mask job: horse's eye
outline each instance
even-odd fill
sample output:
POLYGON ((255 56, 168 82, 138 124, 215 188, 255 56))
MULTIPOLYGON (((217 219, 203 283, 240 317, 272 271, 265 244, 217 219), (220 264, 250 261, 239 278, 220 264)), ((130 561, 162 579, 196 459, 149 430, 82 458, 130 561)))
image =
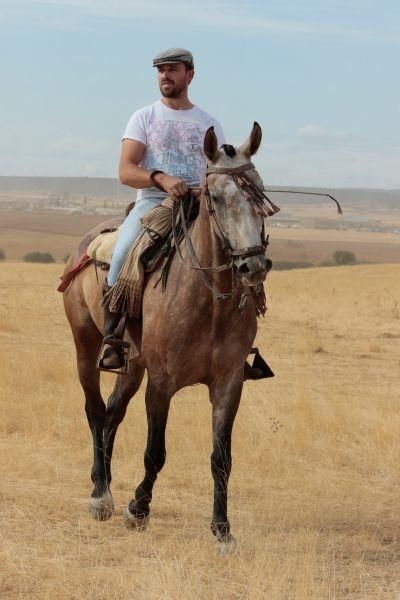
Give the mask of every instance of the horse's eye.
POLYGON ((214 193, 210 195, 212 196, 211 197, 214 202, 218 202, 218 196, 214 193))

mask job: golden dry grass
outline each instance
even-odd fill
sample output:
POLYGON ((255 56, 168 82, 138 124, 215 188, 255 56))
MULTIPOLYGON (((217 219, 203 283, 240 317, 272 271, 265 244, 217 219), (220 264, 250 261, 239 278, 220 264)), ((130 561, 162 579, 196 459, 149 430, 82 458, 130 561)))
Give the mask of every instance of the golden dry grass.
MULTIPOLYGON (((75 371, 73 346, 55 284, 60 267, 53 265, 0 264, 1 451, 1 598, 57 599, 257 599, 400 599, 400 572, 399 459, 400 449, 399 372, 400 350, 400 265, 361 266, 272 273, 268 285, 270 311, 260 326, 258 342, 278 376, 274 380, 247 383, 234 430, 233 452, 234 464, 230 487, 230 519, 238 543, 236 555, 217 557, 209 528, 212 500, 210 465, 210 410, 205 387, 184 390, 173 400, 167 435, 168 461, 156 484, 149 528, 143 533, 128 531, 122 524, 121 514, 142 474, 142 458, 146 433, 142 389, 132 403, 118 436, 115 450, 113 491, 118 514, 106 523, 93 522, 86 509, 90 493, 91 441, 75 371)), ((104 387, 110 391, 112 376, 108 376, 104 387)))

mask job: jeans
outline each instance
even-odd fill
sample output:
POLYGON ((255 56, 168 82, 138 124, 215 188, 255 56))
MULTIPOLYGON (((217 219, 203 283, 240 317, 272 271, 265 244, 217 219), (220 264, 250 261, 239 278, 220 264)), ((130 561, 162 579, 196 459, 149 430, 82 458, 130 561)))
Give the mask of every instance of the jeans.
POLYGON ((123 263, 132 245, 142 231, 142 226, 140 219, 153 208, 161 203, 159 198, 150 198, 143 198, 138 201, 125 219, 119 230, 119 236, 116 244, 113 250, 112 255, 110 269, 107 278, 108 285, 113 286, 116 282, 123 263))

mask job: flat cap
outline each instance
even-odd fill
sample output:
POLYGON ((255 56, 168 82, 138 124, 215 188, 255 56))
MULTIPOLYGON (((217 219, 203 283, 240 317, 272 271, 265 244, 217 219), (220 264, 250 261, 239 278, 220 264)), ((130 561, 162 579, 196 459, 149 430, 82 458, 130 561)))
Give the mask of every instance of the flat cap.
POLYGON ((170 48, 158 54, 153 60, 153 68, 163 64, 179 63, 182 62, 188 65, 193 68, 194 66, 193 56, 191 52, 185 49, 181 48, 170 48))

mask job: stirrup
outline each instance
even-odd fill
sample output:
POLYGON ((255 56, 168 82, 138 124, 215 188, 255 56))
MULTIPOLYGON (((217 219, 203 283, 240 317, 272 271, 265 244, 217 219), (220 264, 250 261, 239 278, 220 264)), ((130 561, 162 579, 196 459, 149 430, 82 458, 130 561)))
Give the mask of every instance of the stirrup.
POLYGON ((129 342, 116 338, 112 336, 106 336, 103 340, 100 350, 97 362, 97 369, 103 371, 123 375, 127 375, 129 368, 129 350, 130 346, 129 342), (121 357, 122 363, 121 367, 115 368, 109 368, 105 367, 103 363, 104 357, 104 352, 109 348, 115 348, 117 353, 121 357))
POLYGON ((273 372, 265 361, 261 356, 257 347, 251 348, 250 354, 254 354, 253 364, 251 365, 247 362, 245 363, 244 374, 244 380, 257 380, 266 378, 275 377, 273 372))

